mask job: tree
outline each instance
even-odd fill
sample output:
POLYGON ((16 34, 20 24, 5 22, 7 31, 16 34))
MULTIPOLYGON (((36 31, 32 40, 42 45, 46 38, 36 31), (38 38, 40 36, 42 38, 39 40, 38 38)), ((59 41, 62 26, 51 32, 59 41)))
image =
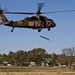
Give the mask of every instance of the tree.
POLYGON ((56 65, 56 61, 58 56, 54 53, 52 53, 51 56, 52 61, 51 62, 51 66, 56 65))
POLYGON ((58 56, 58 57, 56 61, 57 64, 66 65, 68 65, 67 57, 63 54, 59 55, 58 56))
POLYGON ((8 55, 6 55, 5 53, 1 56, 3 57, 3 61, 8 61, 8 55))
POLYGON ((65 48, 62 50, 62 54, 66 55, 67 56, 74 56, 75 54, 75 48, 73 47, 71 48, 65 48))
POLYGON ((18 51, 17 51, 16 55, 17 65, 18 65, 22 66, 23 64, 26 60, 26 52, 22 51, 24 50, 20 50, 18 51))
POLYGON ((16 61, 16 54, 17 53, 10 51, 8 55, 8 60, 10 64, 15 65, 16 61))
POLYGON ((40 65, 41 62, 45 60, 46 52, 46 50, 41 48, 34 48, 34 49, 28 52, 29 60, 29 62, 33 61, 34 62, 38 65, 40 65))
POLYGON ((72 64, 74 61, 75 49, 74 47, 70 48, 65 48, 62 50, 62 54, 64 54, 67 58, 67 60, 69 64, 69 66, 72 65, 72 64))
POLYGON ((0 53, 0 64, 3 64, 4 59, 2 55, 0 53))

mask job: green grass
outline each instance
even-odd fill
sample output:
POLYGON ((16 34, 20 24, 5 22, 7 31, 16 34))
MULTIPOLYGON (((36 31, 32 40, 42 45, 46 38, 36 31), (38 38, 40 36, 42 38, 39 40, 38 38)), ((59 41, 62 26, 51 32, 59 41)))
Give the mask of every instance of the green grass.
POLYGON ((72 72, 72 69, 66 68, 58 68, 60 69, 56 68, 44 67, 25 67, 19 68, 21 67, 17 68, 10 67, 4 68, 5 67, 1 68, 0 67, 0 72, 59 72, 57 71, 64 72, 72 72))
POLYGON ((72 69, 66 68, 57 68, 43 67, 25 67, 19 68, 21 67, 14 68, 16 67, 12 68, 14 67, 2 67, 4 68, 0 68, 0 75, 75 75, 75 72, 72 72, 72 69))

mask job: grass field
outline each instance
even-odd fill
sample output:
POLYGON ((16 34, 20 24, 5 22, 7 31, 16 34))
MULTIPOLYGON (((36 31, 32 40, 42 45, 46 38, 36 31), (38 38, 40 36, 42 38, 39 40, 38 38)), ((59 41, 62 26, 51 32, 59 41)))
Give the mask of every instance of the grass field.
POLYGON ((40 67, 29 67, 31 68, 25 67, 26 68, 23 67, 21 68, 0 68, 0 75, 75 75, 75 73, 72 69, 66 68, 55 68, 43 67, 44 68, 40 67))

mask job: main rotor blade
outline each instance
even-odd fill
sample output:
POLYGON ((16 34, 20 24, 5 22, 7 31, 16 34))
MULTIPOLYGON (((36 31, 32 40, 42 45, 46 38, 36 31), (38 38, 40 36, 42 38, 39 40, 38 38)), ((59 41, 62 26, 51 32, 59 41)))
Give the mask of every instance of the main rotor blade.
POLYGON ((0 10, 2 10, 1 3, 0 4, 0 10))
POLYGON ((0 13, 2 13, 6 11, 8 11, 8 9, 6 8, 2 9, 1 4, 0 5, 0 13))
POLYGON ((0 6, 0 11, 1 9, 1 4, 0 6))
POLYGON ((69 10, 59 11, 47 12, 40 12, 40 11, 42 7, 38 9, 40 10, 37 12, 32 13, 28 12, 4 12, 1 8, 0 9, 1 10, 3 11, 3 13, 10 14, 31 14, 29 15, 38 14, 36 15, 42 14, 46 14, 51 13, 49 14, 54 13, 60 13, 71 12, 75 12, 75 10, 69 10))
POLYGON ((38 3, 38 9, 37 14, 41 14, 41 12, 40 12, 45 3, 38 3))
POLYGON ((11 14, 31 14, 32 15, 37 13, 33 13, 23 12, 4 12, 2 13, 11 14))
POLYGON ((75 10, 65 10, 63 11, 59 11, 47 12, 43 12, 40 14, 44 14, 53 13, 60 13, 71 12, 75 12, 75 10))

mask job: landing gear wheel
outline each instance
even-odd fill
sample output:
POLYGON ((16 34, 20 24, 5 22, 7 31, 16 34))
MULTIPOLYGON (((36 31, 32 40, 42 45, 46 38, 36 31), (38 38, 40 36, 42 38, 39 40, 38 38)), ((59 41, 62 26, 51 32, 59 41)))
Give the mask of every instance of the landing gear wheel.
POLYGON ((39 27, 38 32, 41 32, 41 29, 39 27))
POLYGON ((50 28, 48 28, 48 31, 50 31, 50 28))
POLYGON ((13 32, 13 30, 10 31, 13 32))
POLYGON ((14 28, 10 31, 13 32, 14 28))

